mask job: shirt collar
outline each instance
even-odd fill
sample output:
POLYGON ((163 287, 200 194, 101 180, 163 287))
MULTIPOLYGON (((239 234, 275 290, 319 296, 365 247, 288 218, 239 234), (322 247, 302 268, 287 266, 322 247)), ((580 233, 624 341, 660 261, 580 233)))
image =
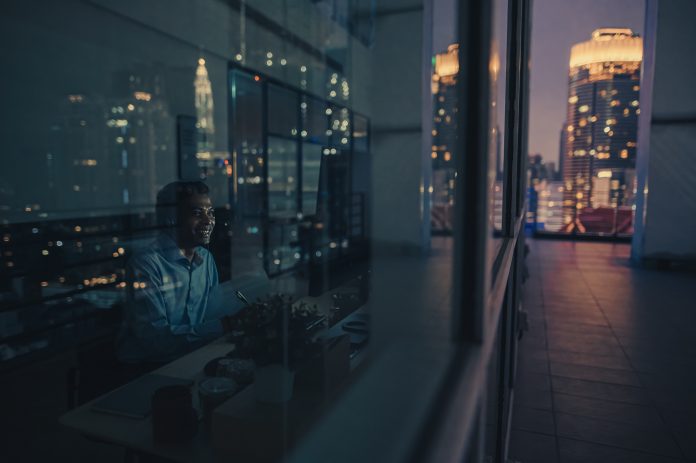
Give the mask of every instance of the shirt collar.
MULTIPOLYGON (((187 264, 189 261, 178 246, 172 237, 167 233, 161 233, 157 239, 157 245, 161 253, 165 259, 171 262, 175 262, 187 264)), ((204 258, 203 249, 201 246, 197 246, 194 251, 194 255, 191 261, 194 266, 198 266, 203 263, 204 258)))

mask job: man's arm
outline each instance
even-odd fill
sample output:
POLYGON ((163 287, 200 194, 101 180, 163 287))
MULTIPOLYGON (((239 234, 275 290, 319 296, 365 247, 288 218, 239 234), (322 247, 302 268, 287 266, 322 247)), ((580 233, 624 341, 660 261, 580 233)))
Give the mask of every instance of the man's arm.
POLYGON ((173 324, 168 320, 165 293, 170 282, 164 282, 161 274, 156 265, 147 259, 137 259, 130 267, 130 272, 133 277, 130 302, 127 307, 126 318, 127 329, 136 341, 137 347, 135 354, 142 359, 153 360, 166 360, 185 353, 219 336, 223 333, 222 325, 219 320, 212 320, 197 324, 173 324))

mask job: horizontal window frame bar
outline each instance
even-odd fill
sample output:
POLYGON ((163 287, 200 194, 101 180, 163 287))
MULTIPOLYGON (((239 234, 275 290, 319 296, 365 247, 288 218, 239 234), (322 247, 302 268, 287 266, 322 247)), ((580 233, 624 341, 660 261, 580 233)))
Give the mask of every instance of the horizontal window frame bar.
POLYGON ((691 125, 696 124, 696 114, 688 114, 690 115, 670 116, 653 116, 651 119, 651 124, 660 126, 679 125, 691 125))

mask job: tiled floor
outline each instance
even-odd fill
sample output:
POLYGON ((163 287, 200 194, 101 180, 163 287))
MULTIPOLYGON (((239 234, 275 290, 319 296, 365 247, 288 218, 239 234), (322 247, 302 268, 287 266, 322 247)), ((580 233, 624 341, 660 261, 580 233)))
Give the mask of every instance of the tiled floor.
POLYGON ((528 263, 530 276, 525 289, 524 305, 529 314, 530 329, 521 340, 509 456, 511 460, 526 463, 624 462, 651 463, 696 461, 696 274, 640 269, 629 266, 630 245, 621 244, 543 240, 530 240, 528 263))

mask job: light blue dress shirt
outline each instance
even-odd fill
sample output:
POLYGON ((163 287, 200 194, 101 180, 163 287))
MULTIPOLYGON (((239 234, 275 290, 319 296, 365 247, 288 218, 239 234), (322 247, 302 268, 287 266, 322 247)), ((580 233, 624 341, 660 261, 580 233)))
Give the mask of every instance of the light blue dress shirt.
POLYGON ((200 246, 196 248, 193 259, 189 261, 168 235, 162 234, 148 248, 132 257, 127 266, 129 277, 129 297, 124 312, 124 318, 117 342, 117 355, 122 362, 164 362, 172 360, 222 335, 223 330, 219 319, 213 318, 218 309, 212 306, 219 285, 217 269, 213 258, 208 250, 200 246))

